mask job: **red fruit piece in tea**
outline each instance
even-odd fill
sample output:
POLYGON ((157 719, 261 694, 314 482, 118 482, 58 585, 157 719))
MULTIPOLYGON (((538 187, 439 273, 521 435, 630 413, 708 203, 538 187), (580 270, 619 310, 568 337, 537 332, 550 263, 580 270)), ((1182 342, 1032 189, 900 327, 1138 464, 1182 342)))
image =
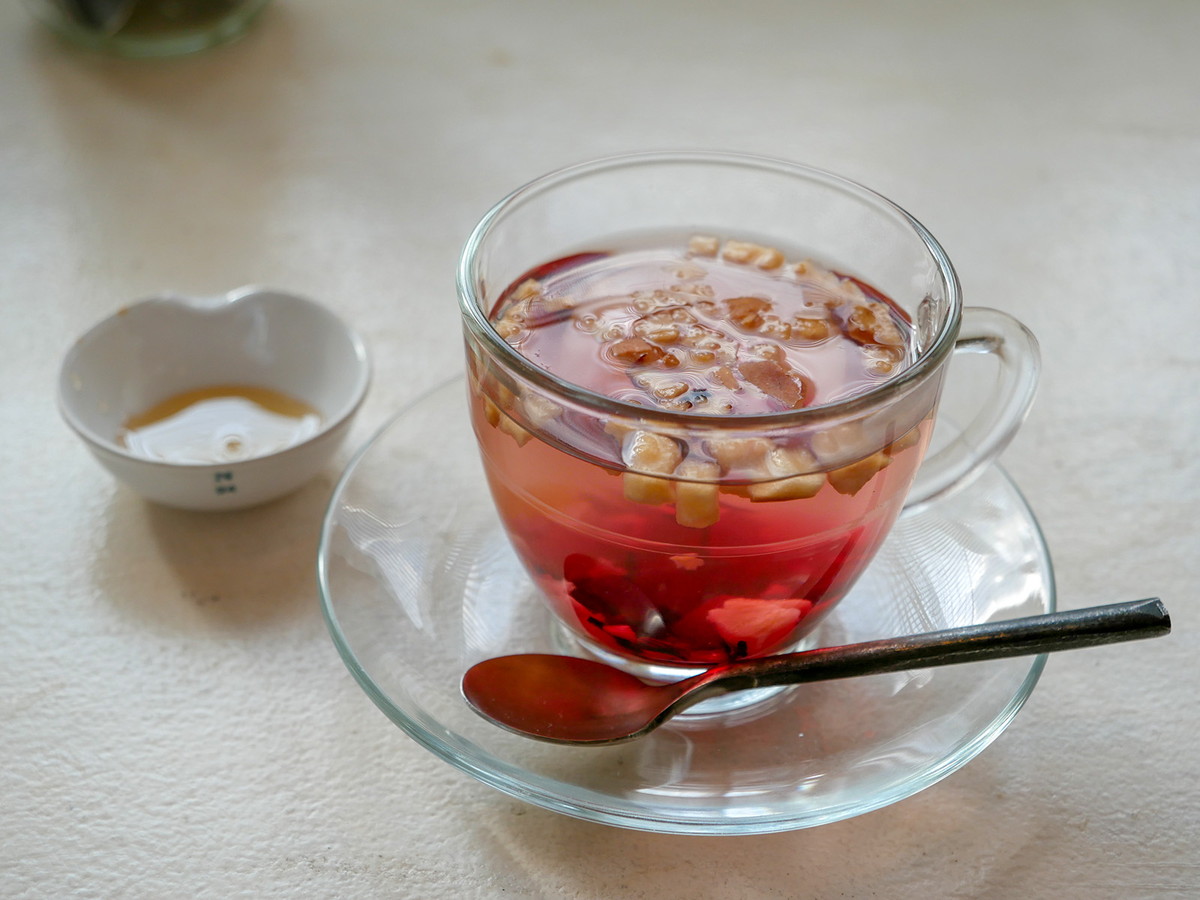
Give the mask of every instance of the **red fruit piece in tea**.
POLYGON ((662 619, 650 598, 628 575, 616 567, 582 554, 569 554, 564 561, 564 578, 569 585, 568 592, 572 600, 585 610, 584 621, 593 620, 591 624, 611 631, 617 629, 617 636, 633 639, 653 636, 663 629, 662 619))
POLYGON ((731 657, 736 658, 758 655, 767 651, 785 640, 813 605, 807 599, 766 599, 733 597, 708 610, 706 617, 729 648, 731 657))

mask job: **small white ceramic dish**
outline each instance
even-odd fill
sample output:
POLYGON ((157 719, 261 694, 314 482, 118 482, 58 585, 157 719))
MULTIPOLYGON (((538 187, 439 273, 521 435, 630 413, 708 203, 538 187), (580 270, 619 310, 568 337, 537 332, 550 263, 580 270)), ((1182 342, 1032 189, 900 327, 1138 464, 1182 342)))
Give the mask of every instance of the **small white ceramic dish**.
POLYGON ((149 299, 124 308, 92 328, 67 352, 59 376, 59 407, 64 418, 107 470, 146 498, 165 505, 196 510, 235 510, 280 497, 307 482, 329 462, 366 394, 371 374, 364 340, 329 310, 306 298, 268 289, 245 287, 217 297, 195 298, 170 295, 149 299), (124 423, 158 403, 182 392, 229 384, 250 385, 279 392, 307 403, 320 414, 320 426, 313 435, 284 449, 240 460, 214 463, 174 463, 137 456, 122 445, 119 436, 124 423))

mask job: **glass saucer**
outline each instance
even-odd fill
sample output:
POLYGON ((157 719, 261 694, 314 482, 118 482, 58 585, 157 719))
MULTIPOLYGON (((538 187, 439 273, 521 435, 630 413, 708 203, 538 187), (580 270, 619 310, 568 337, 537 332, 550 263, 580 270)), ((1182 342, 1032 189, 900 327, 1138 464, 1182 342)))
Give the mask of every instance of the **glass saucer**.
MULTIPOLYGON (((381 710, 407 734, 447 762, 511 796, 565 814, 622 827, 667 833, 740 834, 786 831, 841 820, 899 801, 946 777, 980 753, 1011 721, 1037 682, 1046 657, 1026 657, 805 685, 729 713, 680 717, 640 741, 608 747, 577 748, 524 739, 488 723, 471 711, 460 694, 460 677, 471 664, 490 656, 529 651, 558 652, 557 628, 511 549, 491 505, 467 417, 465 384, 460 378, 430 392, 394 417, 355 457, 334 492, 322 531, 318 569, 323 608, 333 640, 350 671, 381 710)), ((1050 559, 1038 526, 1017 489, 995 466, 967 489, 901 518, 876 560, 816 633, 816 645, 844 643, 1053 611, 1054 591, 1050 559)))

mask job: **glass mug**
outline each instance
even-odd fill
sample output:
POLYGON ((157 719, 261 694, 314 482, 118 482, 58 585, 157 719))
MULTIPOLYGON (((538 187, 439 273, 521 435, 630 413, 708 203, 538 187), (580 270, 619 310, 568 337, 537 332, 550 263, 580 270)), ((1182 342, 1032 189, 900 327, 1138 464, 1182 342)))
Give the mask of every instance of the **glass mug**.
POLYGON ((993 309, 963 308, 957 277, 943 248, 915 218, 879 194, 836 175, 784 161, 725 153, 675 152, 612 157, 551 173, 513 192, 486 214, 465 244, 456 278, 465 338, 470 414, 493 500, 514 550, 570 635, 585 651, 650 678, 678 678, 702 667, 792 649, 848 591, 875 554, 901 510, 922 505, 965 485, 1005 448, 1032 402, 1039 365, 1038 343, 1018 321, 993 309), (590 259, 660 236, 715 235, 788 249, 788 259, 810 259, 885 296, 909 327, 909 363, 895 374, 840 400, 778 412, 724 415, 646 405, 591 390, 534 363, 498 331, 492 315, 531 278, 552 270, 556 261, 590 259), (949 360, 963 351, 991 353, 999 361, 994 384, 972 420, 943 447, 926 454, 949 360))

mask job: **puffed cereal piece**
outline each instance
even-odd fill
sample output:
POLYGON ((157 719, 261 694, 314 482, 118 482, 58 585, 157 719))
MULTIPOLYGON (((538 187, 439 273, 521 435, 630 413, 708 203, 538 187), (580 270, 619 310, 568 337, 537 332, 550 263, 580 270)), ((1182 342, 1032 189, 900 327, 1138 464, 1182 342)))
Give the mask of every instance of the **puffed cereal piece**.
POLYGON ((494 326, 496 331, 502 339, 508 341, 521 335, 524 330, 523 326, 509 319, 505 318, 497 321, 494 326))
POLYGON ((827 338, 832 332, 832 328, 828 319, 797 316, 791 322, 791 336, 805 341, 818 342, 827 338))
POLYGON ((822 463, 833 466, 828 472, 830 484, 840 493, 853 496, 878 472, 891 463, 891 456, 876 444, 873 448, 861 425, 855 421, 839 425, 815 435, 810 443, 813 451, 822 463), (856 461, 838 466, 846 459, 853 459, 859 457, 856 461))
POLYGON ((747 494, 753 502, 766 502, 809 498, 816 495, 826 483, 827 477, 825 473, 813 471, 817 464, 815 458, 803 448, 774 447, 767 456, 766 467, 774 479, 747 485, 747 494))
MULTIPOLYGON (((513 438, 518 446, 524 446, 532 436, 530 432, 514 421, 506 411, 489 397, 485 395, 482 399, 484 417, 488 424, 513 438)), ((501 384, 495 384, 494 388, 498 401, 510 410, 516 402, 515 395, 501 384)))
POLYGON ((714 439, 707 442, 708 451, 724 472, 740 471, 752 475, 767 475, 767 458, 774 446, 769 439, 761 437, 741 437, 714 439))
POLYGON ((540 282, 535 279, 530 278, 521 283, 513 292, 512 299, 518 301, 527 301, 539 296, 542 292, 542 286, 540 282))
POLYGON ((667 354, 662 348, 640 337, 632 337, 619 340, 612 344, 609 349, 611 357, 629 365, 649 365, 663 359, 667 354))
POLYGON ((878 301, 865 300, 856 305, 847 318, 845 332, 848 337, 861 344, 868 344, 872 343, 890 347, 903 347, 904 338, 886 305, 878 301))
POLYGON ((738 264, 754 265, 763 270, 773 270, 779 268, 784 262, 784 256, 778 249, 744 241, 728 240, 722 245, 721 256, 724 260, 738 264))
POLYGON ((833 467, 846 461, 866 456, 878 448, 878 444, 871 446, 860 423, 856 422, 845 422, 815 434, 810 441, 811 450, 819 461, 827 467, 833 467))
POLYGON ((628 470, 622 474, 623 489, 626 499, 635 502, 654 505, 670 502, 673 497, 673 483, 668 479, 653 476, 671 474, 682 460, 682 451, 675 441, 665 436, 637 429, 626 435, 622 443, 622 459, 628 470))
POLYGON ((502 413, 498 406, 489 398, 483 397, 483 409, 485 421, 493 427, 498 427, 502 413))
POLYGON ((724 303, 728 312, 729 319, 740 328, 747 331, 756 331, 764 322, 764 314, 772 308, 773 304, 766 299, 750 296, 740 296, 725 299, 724 303))
POLYGON ((915 445, 919 442, 921 436, 920 425, 918 424, 910 429, 886 447, 884 451, 893 456, 915 445))
POLYGON ((622 445, 626 437, 638 429, 628 421, 623 419, 611 419, 605 422, 603 429, 605 433, 616 439, 617 443, 622 445))
POLYGON ((719 467, 713 463, 685 460, 675 469, 675 474, 683 480, 675 483, 676 521, 680 526, 692 528, 706 528, 719 521, 719 487, 715 480, 719 475, 719 467))
POLYGON ((519 401, 520 407, 527 421, 536 428, 543 428, 553 420, 558 418, 563 411, 561 406, 545 397, 535 394, 525 394, 519 401))
POLYGON ((842 284, 842 280, 839 276, 812 260, 807 259, 799 262, 792 266, 792 272, 799 279, 812 282, 828 291, 837 293, 842 284))
POLYGON ((852 496, 856 494, 880 471, 889 465, 892 458, 886 453, 881 450, 859 461, 837 469, 831 470, 828 474, 829 483, 839 493, 852 496))
POLYGON ((512 437, 519 447, 523 446, 529 441, 532 436, 530 432, 525 429, 508 416, 502 414, 498 427, 501 432, 507 434, 512 437))
POLYGON ((722 386, 731 391, 736 391, 742 386, 729 366, 723 366, 716 367, 711 374, 711 378, 722 386))

